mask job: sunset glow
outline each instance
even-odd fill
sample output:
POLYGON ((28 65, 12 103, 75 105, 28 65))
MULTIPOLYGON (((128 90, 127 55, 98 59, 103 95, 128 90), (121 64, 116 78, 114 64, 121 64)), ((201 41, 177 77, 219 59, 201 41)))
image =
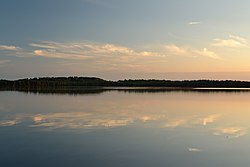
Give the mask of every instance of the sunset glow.
POLYGON ((2 78, 11 79, 40 76, 65 76, 74 75, 96 76, 106 79, 147 78, 170 79, 225 79, 250 80, 250 67, 249 63, 250 48, 249 39, 250 41, 249 18, 250 12, 247 8, 250 4, 247 0, 233 1, 207 1, 203 0, 199 1, 192 0, 186 1, 158 0, 154 1, 146 0, 127 1, 99 0, 63 0, 59 2, 55 0, 31 1, 27 0, 21 1, 8 1, 4 0, 1 4, 0 10, 1 26, 0 37, 0 74, 2 78))

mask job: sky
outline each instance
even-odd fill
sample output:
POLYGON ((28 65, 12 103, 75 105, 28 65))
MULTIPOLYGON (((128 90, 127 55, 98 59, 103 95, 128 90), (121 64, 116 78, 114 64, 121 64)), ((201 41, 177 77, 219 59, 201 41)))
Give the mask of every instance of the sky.
POLYGON ((231 79, 250 80, 250 0, 244 0, 155 0, 55 0, 0 0, 0 79, 14 79, 30 77, 59 76, 94 76, 114 80, 130 78, 182 79, 231 79))

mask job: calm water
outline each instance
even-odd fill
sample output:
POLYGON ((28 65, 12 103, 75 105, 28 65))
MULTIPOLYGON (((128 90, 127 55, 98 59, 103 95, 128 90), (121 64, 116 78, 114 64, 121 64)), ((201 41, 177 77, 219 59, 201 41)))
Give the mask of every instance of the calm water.
POLYGON ((103 166, 116 167, 140 166, 189 167, 197 166, 208 167, 248 167, 250 163, 250 137, 248 133, 250 126, 250 92, 233 92, 214 91, 198 92, 187 91, 153 92, 105 91, 98 93, 76 94, 41 94, 1 91, 0 96, 0 167, 54 167, 58 166, 63 167, 103 166))

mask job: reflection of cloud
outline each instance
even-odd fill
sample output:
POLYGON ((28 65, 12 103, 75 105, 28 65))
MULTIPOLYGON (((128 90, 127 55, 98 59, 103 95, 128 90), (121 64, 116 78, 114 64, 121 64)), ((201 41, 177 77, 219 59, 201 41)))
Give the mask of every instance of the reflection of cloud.
POLYGON ((130 123, 129 120, 121 120, 103 119, 97 119, 90 121, 89 119, 87 122, 81 121, 77 119, 69 119, 66 118, 62 119, 54 119, 56 120, 49 119, 43 122, 37 123, 36 124, 31 126, 32 127, 46 127, 54 129, 59 128, 80 128, 94 128, 111 127, 115 127, 124 126, 130 123))
POLYGON ((239 127, 223 127, 215 129, 214 135, 224 135, 231 138, 237 138, 243 136, 247 134, 247 130, 245 128, 239 127))
POLYGON ((206 126, 207 124, 212 123, 216 120, 218 119, 219 115, 217 114, 213 115, 211 115, 204 118, 202 118, 200 119, 202 124, 202 125, 206 126))
POLYGON ((139 116, 138 120, 141 120, 142 122, 153 121, 159 120, 164 118, 166 116, 164 115, 142 115, 144 116, 139 116))
POLYGON ((16 120, 3 120, 5 121, 0 121, 0 126, 12 126, 18 124, 16 123, 20 123, 16 120))
POLYGON ((152 120, 153 119, 149 116, 142 116, 140 119, 144 122, 152 120))
POLYGON ((103 117, 100 116, 100 115, 84 113, 85 112, 77 112, 73 113, 60 113, 46 114, 42 115, 40 114, 33 117, 33 121, 36 123, 31 127, 49 127, 53 129, 58 128, 90 128, 107 127, 111 127, 124 126, 132 122, 132 120, 131 119, 121 118, 113 118, 108 116, 102 115, 103 117))
POLYGON ((42 122, 44 118, 43 119, 42 115, 38 114, 40 115, 34 116, 33 121, 37 123, 38 123, 42 122))
POLYGON ((196 148, 188 148, 188 151, 191 152, 201 152, 203 150, 196 148))
POLYGON ((179 119, 181 120, 174 120, 169 122, 164 125, 165 128, 175 128, 185 124, 187 120, 183 119, 179 119))
POLYGON ((185 127, 194 126, 198 124, 201 124, 205 126, 210 123, 212 123, 218 119, 220 115, 218 114, 212 114, 214 115, 210 115, 205 117, 194 116, 196 117, 189 117, 171 120, 164 125, 165 128, 176 128, 182 126, 187 126, 185 127))
POLYGON ((139 113, 132 113, 128 111, 121 111, 119 112, 75 112, 59 113, 43 114, 39 114, 31 117, 33 118, 34 124, 30 126, 33 127, 45 127, 53 129, 60 128, 91 128, 116 127, 125 126, 134 122, 139 121, 145 123, 149 121, 154 121, 159 120, 164 118, 164 115, 152 113, 151 114, 139 113))

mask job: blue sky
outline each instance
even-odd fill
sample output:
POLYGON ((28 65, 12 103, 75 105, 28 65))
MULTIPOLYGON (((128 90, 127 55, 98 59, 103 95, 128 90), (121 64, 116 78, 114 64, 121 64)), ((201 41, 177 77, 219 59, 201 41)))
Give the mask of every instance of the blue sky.
MULTIPOLYGON (((109 79, 138 78, 144 77, 155 78, 165 78, 165 74, 170 74, 178 73, 178 79, 185 79, 186 73, 202 73, 198 77, 204 77, 218 76, 222 77, 221 73, 231 73, 237 75, 241 72, 249 72, 250 67, 249 63, 250 48, 248 42, 250 38, 250 1, 244 0, 237 1, 233 0, 189 0, 183 1, 175 0, 61 0, 1 0, 0 11, 0 78, 13 78, 43 76, 93 75, 109 79)), ((241 75, 240 79, 249 79, 241 75)), ((227 78, 228 74, 223 76, 227 78)))

